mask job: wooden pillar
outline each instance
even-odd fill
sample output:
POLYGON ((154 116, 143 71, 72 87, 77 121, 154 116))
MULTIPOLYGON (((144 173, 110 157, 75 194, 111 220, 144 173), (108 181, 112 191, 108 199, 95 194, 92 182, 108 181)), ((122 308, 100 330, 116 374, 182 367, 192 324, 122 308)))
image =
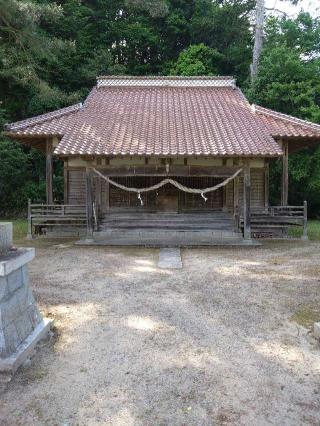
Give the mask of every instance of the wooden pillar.
POLYGON ((235 231, 238 232, 240 231, 240 221, 239 202, 239 177, 237 176, 233 181, 233 211, 234 215, 235 231))
POLYGON ((31 199, 28 199, 28 227, 26 240, 31 240, 33 238, 32 231, 32 218, 31 203, 31 199))
POLYGON ((304 240, 308 240, 307 223, 307 201, 304 201, 304 210, 303 227, 303 232, 302 239, 304 240))
POLYGON ((110 186, 109 182, 104 183, 107 185, 105 186, 106 192, 106 210, 108 211, 110 208, 110 186))
POLYGON ((243 210, 244 231, 244 240, 251 240, 251 184, 250 169, 250 165, 249 160, 245 160, 243 170, 244 179, 243 180, 244 185, 243 192, 243 206, 244 212, 243 210))
POLYGON ((237 207, 239 207, 239 176, 235 177, 233 181, 234 185, 233 189, 234 189, 233 199, 234 203, 234 210, 237 207))
POLYGON ((282 167, 282 176, 281 195, 281 205, 284 206, 288 205, 288 141, 287 143, 286 141, 282 143, 283 148, 282 167))
POLYGON ((86 167, 86 203, 87 225, 87 239, 92 239, 93 235, 93 198, 92 177, 92 173, 90 169, 86 167))
POLYGON ((227 185, 223 186, 223 206, 222 210, 225 211, 227 211, 227 191, 226 186, 227 185))
POLYGON ((52 146, 52 140, 51 138, 47 138, 46 143, 46 198, 47 204, 53 204, 53 170, 52 151, 53 151, 52 146))
POLYGON ((68 165, 67 161, 64 161, 64 204, 68 204, 68 171, 67 167, 68 165))
POLYGON ((101 212, 102 197, 101 195, 102 189, 102 185, 101 178, 99 177, 96 178, 95 194, 95 198, 97 209, 97 215, 99 216, 101 212))
POLYGON ((269 205, 269 163, 267 163, 265 164, 264 173, 264 205, 266 210, 268 209, 269 205))

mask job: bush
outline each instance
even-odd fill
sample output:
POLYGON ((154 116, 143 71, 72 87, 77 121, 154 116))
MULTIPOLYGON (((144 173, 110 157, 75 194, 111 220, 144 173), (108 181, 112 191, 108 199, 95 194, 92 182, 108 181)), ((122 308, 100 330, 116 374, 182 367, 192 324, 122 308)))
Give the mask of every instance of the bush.
MULTIPOLYGON (((2 138, 0 141, 0 199, 0 215, 5 216, 11 215, 19 216, 26 213, 28 198, 35 202, 46 202, 45 163, 45 158, 42 152, 25 147, 13 141, 2 138)), ((55 174, 53 178, 53 183, 54 199, 57 201, 63 201, 63 180, 61 162, 57 161, 54 165, 55 174)))

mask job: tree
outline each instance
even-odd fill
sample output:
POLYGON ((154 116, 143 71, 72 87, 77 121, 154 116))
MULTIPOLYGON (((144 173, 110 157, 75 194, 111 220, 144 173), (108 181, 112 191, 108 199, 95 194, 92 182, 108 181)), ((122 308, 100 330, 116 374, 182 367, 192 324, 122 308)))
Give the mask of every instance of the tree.
POLYGON ((253 55, 251 67, 251 80, 254 81, 257 75, 258 69, 259 60, 261 53, 263 45, 263 32, 264 28, 265 6, 265 0, 256 0, 255 27, 255 35, 254 40, 253 55))
POLYGON ((203 44, 197 45, 192 45, 187 49, 181 52, 178 59, 176 63, 171 70, 171 74, 176 75, 188 76, 197 75, 215 75, 219 74, 220 66, 223 56, 215 49, 208 47, 203 44))
POLYGON ((255 4, 255 0, 234 0, 230 1, 208 0, 202 0, 195 3, 195 9, 190 24, 191 39, 190 43, 194 44, 198 44, 202 43, 209 47, 215 49, 223 55, 220 72, 224 75, 233 75, 237 80, 240 85, 244 83, 248 76, 248 72, 252 56, 251 16, 253 12, 255 4))
POLYGON ((59 18, 61 10, 56 4, 50 5, 42 5, 26 1, 0 0, 0 52, 2 60, 0 64, 0 81, 3 106, 13 118, 20 118, 27 114, 35 114, 46 109, 54 109, 68 104, 72 99, 56 86, 48 81, 48 72, 44 70, 47 63, 60 49, 65 49, 70 46, 55 38, 49 38, 41 30, 39 24, 48 20, 54 20, 59 18), (32 96, 38 97, 37 102, 32 102, 32 96), (21 99, 30 101, 21 105, 21 99), (36 103, 40 107, 33 108, 36 103))
MULTIPOLYGON (((269 18, 266 27, 266 37, 257 76, 247 93, 251 101, 275 110, 315 122, 320 123, 320 24, 308 14, 302 13, 296 19, 278 18, 269 18)), ((296 154, 291 154, 289 160, 289 175, 291 184, 289 190, 289 202, 300 205, 304 199, 310 200, 309 213, 313 215, 319 214, 320 204, 319 188, 320 184, 320 170, 318 166, 320 155, 320 148, 300 152, 296 154)), ((273 163, 271 170, 271 182, 279 182, 281 169, 278 163, 273 163)), ((272 202, 279 202, 278 184, 274 184, 271 188, 272 202)))
MULTIPOLYGON (((280 18, 270 18, 265 22, 264 41, 257 76, 251 86, 249 71, 253 53, 252 23, 257 0, 60 0, 56 2, 48 0, 0 0, 0 129, 4 123, 56 109, 83 100, 95 82, 97 74, 161 75, 170 73, 180 75, 233 75, 242 87, 246 84, 250 86, 247 91, 252 101, 268 107, 320 123, 319 98, 320 21, 313 19, 308 13, 302 13, 295 19, 290 19, 284 15, 280 18)), ((1 201, 5 199, 8 206, 14 206, 21 197, 21 188, 35 199, 43 195, 43 157, 39 152, 20 147, 0 135, 0 154, 17 174, 18 180, 21 169, 26 177, 24 182, 8 178, 9 172, 0 169, 1 201), (8 186, 4 185, 1 179, 7 179, 8 186)), ((294 190, 298 194, 306 188, 315 191, 317 179, 316 171, 310 169, 308 159, 318 153, 309 153, 296 160, 296 167, 290 163, 294 190), (299 174, 303 169, 305 178, 299 174)), ((61 189, 61 175, 54 178, 56 195, 61 189)))

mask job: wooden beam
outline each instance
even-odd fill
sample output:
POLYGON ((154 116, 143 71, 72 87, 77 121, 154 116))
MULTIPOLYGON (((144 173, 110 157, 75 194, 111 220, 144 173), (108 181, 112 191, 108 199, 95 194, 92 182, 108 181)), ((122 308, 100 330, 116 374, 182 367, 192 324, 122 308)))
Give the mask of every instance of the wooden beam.
POLYGON ((52 143, 52 139, 47 137, 46 142, 46 194, 47 204, 53 204, 53 169, 52 150, 53 152, 52 143))
POLYGON ((281 196, 281 205, 284 206, 288 205, 288 179, 289 181, 288 172, 288 142, 283 140, 282 144, 283 148, 282 167, 282 175, 281 196))
POLYGON ((228 177, 236 172, 241 167, 237 166, 218 166, 214 167, 210 166, 195 166, 175 165, 171 165, 168 173, 166 166, 147 165, 137 166, 127 166, 118 166, 96 167, 100 172, 110 177, 143 176, 192 176, 205 177, 209 176, 214 177, 228 177))
POLYGON ((250 165, 249 160, 245 160, 243 170, 244 179, 243 180, 244 184, 243 193, 243 205, 244 213, 243 211, 244 225, 244 239, 247 240, 251 240, 251 184, 250 169, 250 165))
POLYGON ((92 239, 93 235, 93 206, 92 175, 92 171, 88 168, 86 168, 86 202, 87 224, 87 239, 92 239))

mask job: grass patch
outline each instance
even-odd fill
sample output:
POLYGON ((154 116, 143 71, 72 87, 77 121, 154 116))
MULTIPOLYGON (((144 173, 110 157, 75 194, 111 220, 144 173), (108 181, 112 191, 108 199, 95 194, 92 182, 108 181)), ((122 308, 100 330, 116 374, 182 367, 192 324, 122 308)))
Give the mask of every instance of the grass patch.
POLYGON ((0 221, 8 222, 12 222, 13 224, 13 238, 14 242, 17 241, 25 239, 27 234, 27 230, 28 226, 27 219, 0 219, 0 221))
POLYGON ((310 306, 312 305, 307 305, 305 306, 304 306, 295 313, 294 314, 290 319, 294 321, 300 325, 310 329, 313 327, 314 322, 316 322, 320 320, 320 307, 310 306))
MULTIPOLYGON (((20 241, 25 239, 27 234, 27 228, 28 226, 27 219, 0 219, 0 221, 11 222, 13 223, 13 241, 20 241)), ((310 240, 316 241, 320 241, 320 220, 308 220, 308 236, 310 240)), ((291 227, 289 230, 289 236, 296 238, 301 238, 303 232, 302 227, 291 227)))
MULTIPOLYGON (((320 239, 320 221, 318 220, 308 220, 308 236, 310 240, 319 241, 320 239)), ((303 232, 302 227, 291 227, 289 230, 289 235, 292 237, 296 238, 300 238, 301 237, 303 232)))

